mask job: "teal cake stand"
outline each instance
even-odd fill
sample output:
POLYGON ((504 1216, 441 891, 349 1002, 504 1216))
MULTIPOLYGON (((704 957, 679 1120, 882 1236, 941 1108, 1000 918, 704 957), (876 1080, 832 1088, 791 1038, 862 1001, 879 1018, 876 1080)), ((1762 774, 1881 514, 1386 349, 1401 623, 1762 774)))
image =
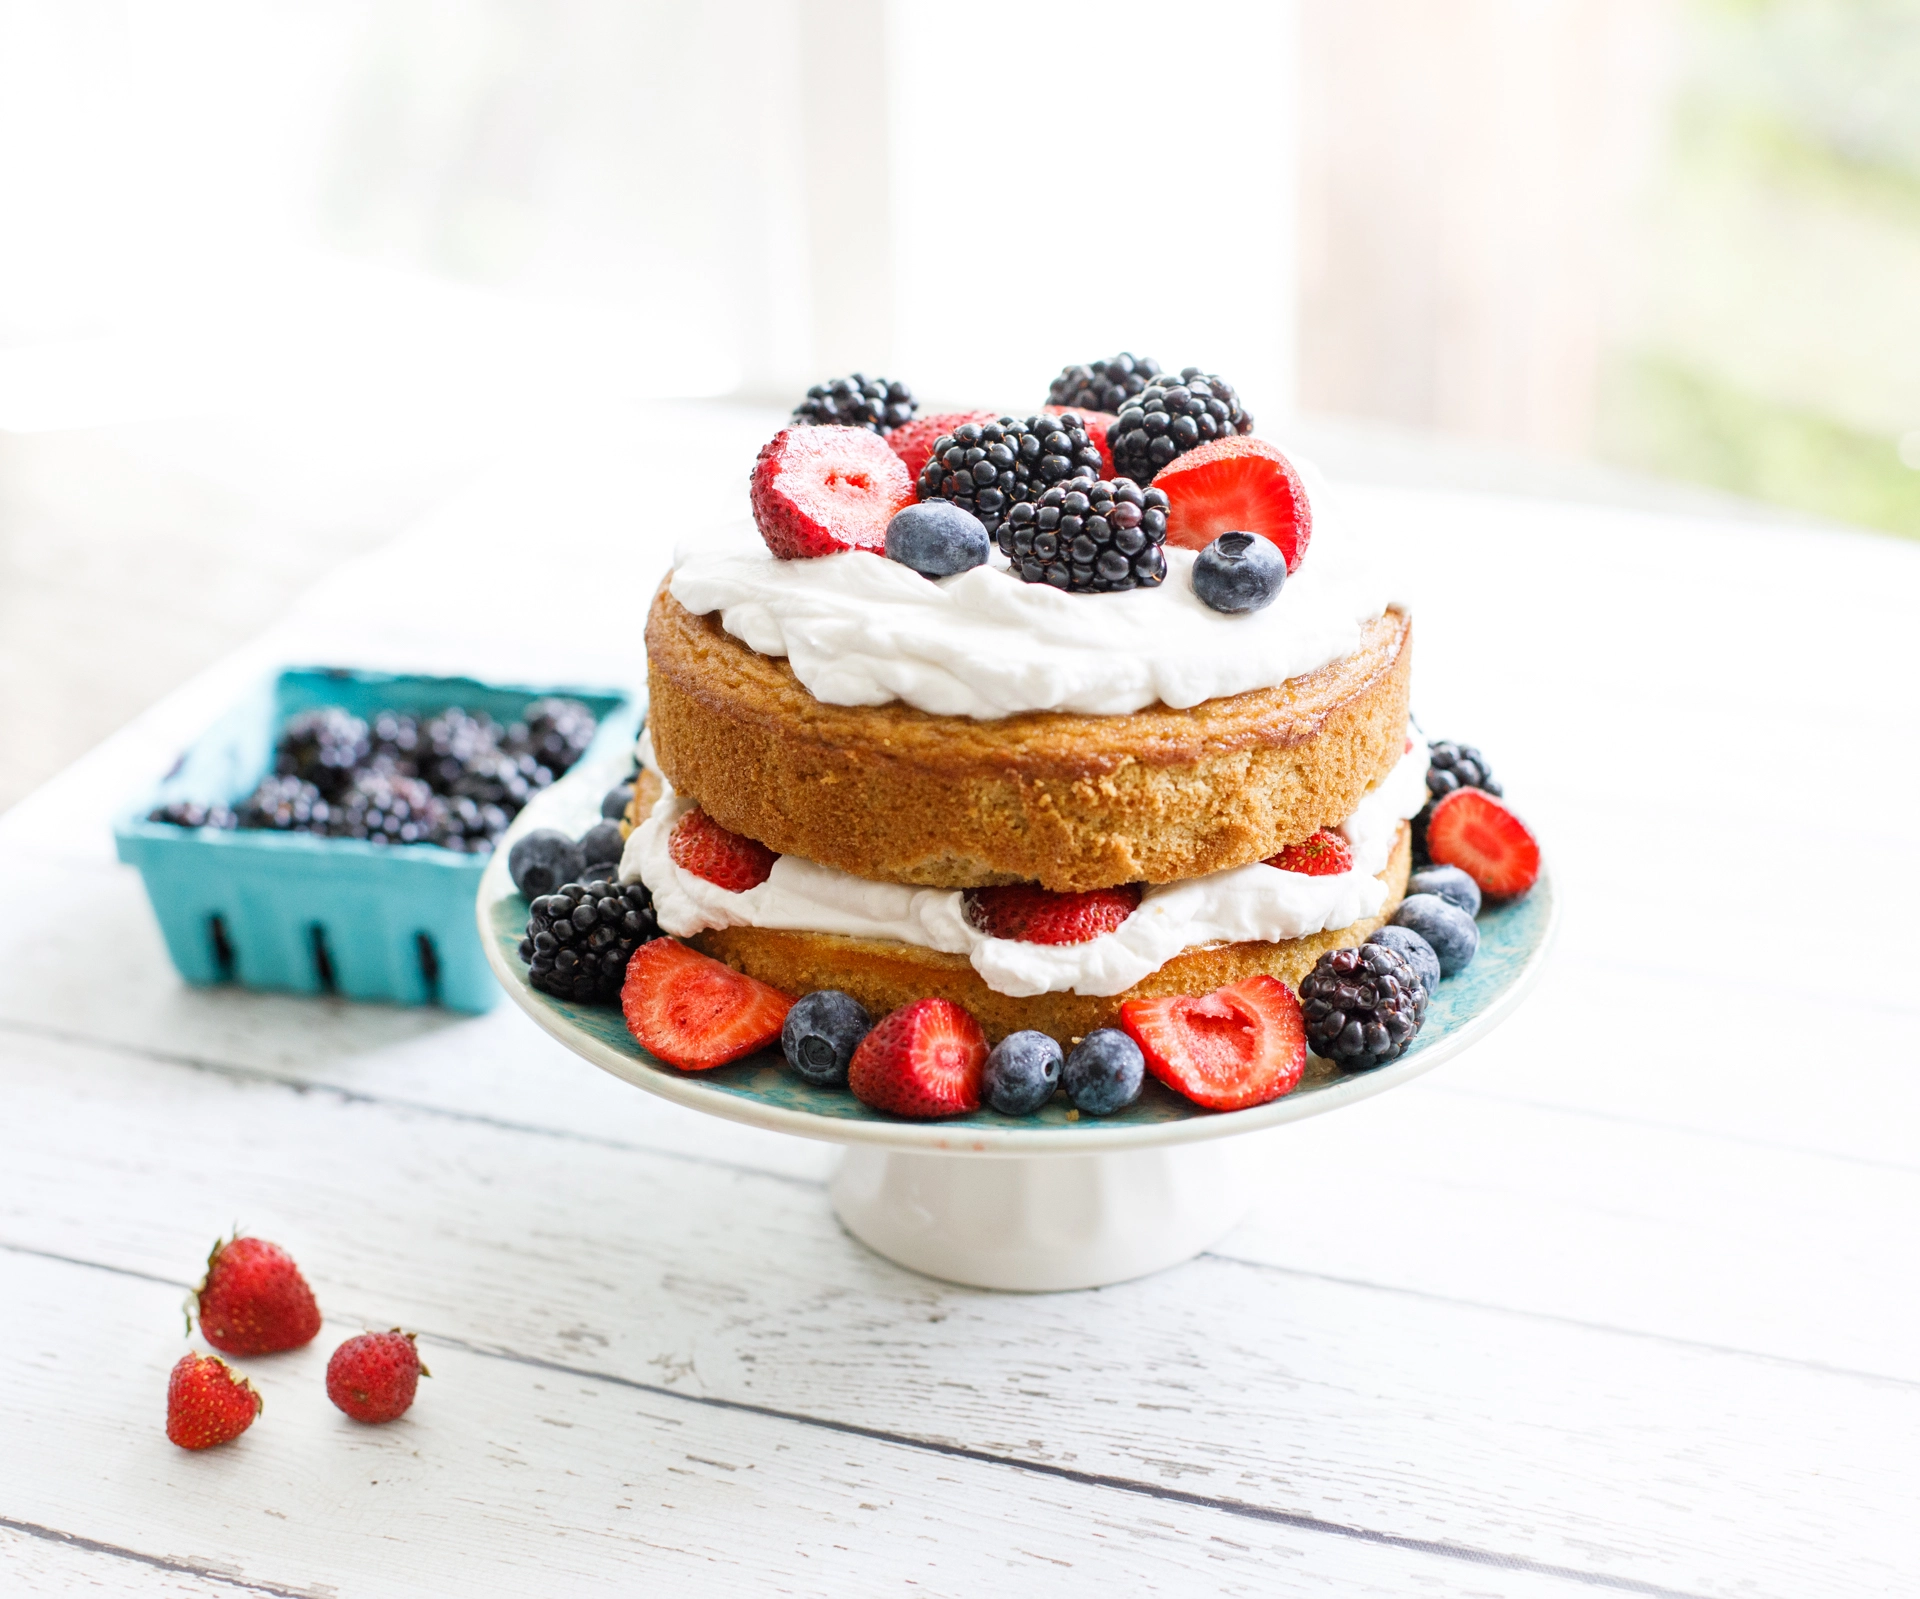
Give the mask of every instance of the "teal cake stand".
POLYGON ((1299 1088, 1270 1104, 1228 1114, 1201 1110, 1150 1080, 1136 1104, 1106 1119, 1076 1118, 1060 1098, 1032 1117, 1009 1118, 990 1111, 936 1122, 908 1122, 871 1110, 843 1090, 813 1089, 785 1069, 776 1050, 702 1074, 684 1073, 653 1058, 628 1034, 618 1010, 559 1001, 530 987, 517 951, 528 913, 506 870, 507 849, 522 830, 551 825, 576 835, 598 818, 598 800, 625 772, 618 759, 592 759, 530 804, 483 874, 476 906, 483 946, 498 982, 544 1031, 592 1063, 639 1088, 693 1109, 754 1126, 844 1145, 845 1155, 829 1192, 848 1231, 887 1258, 931 1276, 987 1288, 1033 1291, 1085 1288, 1126 1280, 1193 1258, 1243 1219, 1265 1140, 1244 1136, 1345 1107, 1410 1081, 1476 1042, 1514 1010, 1541 970, 1557 922, 1558 904, 1550 872, 1525 897, 1482 911, 1480 953, 1467 971, 1441 983, 1414 1046, 1396 1062, 1367 1073, 1345 1076, 1314 1057, 1299 1088))

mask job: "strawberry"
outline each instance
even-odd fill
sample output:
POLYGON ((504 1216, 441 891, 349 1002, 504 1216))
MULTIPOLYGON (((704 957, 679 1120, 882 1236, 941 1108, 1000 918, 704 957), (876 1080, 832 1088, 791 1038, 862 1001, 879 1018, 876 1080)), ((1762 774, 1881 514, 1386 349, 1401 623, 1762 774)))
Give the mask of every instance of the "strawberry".
POLYGON ((905 1117, 928 1118, 968 1113, 980 1108, 984 1067, 989 1051, 983 1031, 971 1015, 957 1003, 941 998, 922 998, 888 1014, 860 1041, 849 1064, 848 1086, 857 1098, 874 1108, 905 1117))
POLYGON ((1053 892, 1030 884, 967 890, 964 909, 971 924, 989 937, 1052 945, 1080 944, 1115 930, 1140 906, 1143 891, 1138 884, 1078 893, 1053 892))
POLYGON ((1289 574, 1297 569, 1311 536, 1311 511, 1303 482, 1289 461, 1272 445, 1258 438, 1237 436, 1206 443, 1180 456, 1156 474, 1152 483, 1169 497, 1167 545, 1199 550, 1227 531, 1253 532, 1273 541, 1285 557, 1289 574))
POLYGON ((233 1372, 226 1362, 215 1356, 188 1353, 174 1367, 168 1380, 166 1431, 170 1441, 187 1450, 201 1450, 229 1442, 248 1429, 263 1407, 262 1398, 247 1380, 233 1372))
POLYGON ((886 441, 906 467, 910 478, 916 481, 939 439, 966 423, 981 423, 995 420, 998 413, 987 411, 971 411, 959 413, 943 413, 915 419, 893 430, 886 441))
POLYGON ((697 807, 682 816, 669 838, 669 856, 676 865, 726 890, 743 893, 767 881, 778 855, 759 842, 725 829, 697 807))
POLYGON ((340 1410, 356 1421, 372 1424, 388 1422, 402 1415, 414 1401, 419 1377, 431 1375, 418 1358, 413 1335, 396 1328, 386 1333, 365 1333, 344 1341, 329 1359, 325 1376, 327 1396, 340 1410))
POLYGON ((296 1348, 312 1340, 321 1328, 321 1315, 312 1292, 293 1260, 274 1243, 237 1234, 230 1240, 216 1242, 208 1260, 206 1275, 195 1293, 202 1335, 217 1349, 235 1356, 256 1356, 296 1348))
POLYGON ((621 998, 626 1024, 637 1042, 661 1060, 684 1071, 709 1070, 775 1044, 793 999, 768 985, 746 976, 670 938, 659 938, 641 946, 630 959, 621 998))
POLYGON ((1293 1090, 1300 1080, 1308 1057, 1305 1027, 1297 996, 1280 980, 1264 972, 1223 987, 1204 997, 1178 995, 1126 1001, 1120 1008, 1121 1025, 1142 1049, 1148 1070, 1164 1084, 1204 1108, 1227 1111, 1266 1103, 1293 1090))
POLYGON ((914 500, 913 483, 904 464, 881 436, 861 428, 834 426, 801 426, 783 430, 761 449, 751 479, 751 502, 755 521, 770 551, 781 559, 809 558, 855 549, 884 553, 886 527, 893 514, 914 500))
POLYGON ((1118 419, 1114 413, 1082 409, 1077 407, 1048 404, 1044 409, 1047 414, 1062 415, 1071 413, 1079 416, 1100 455, 1102 465, 1101 476, 1103 480, 1112 480, 1115 476, 1113 456, 1107 441, 1108 430, 1118 419))
POLYGON ((1477 788, 1462 787, 1434 802, 1427 824, 1427 849, 1434 862, 1466 870, 1485 895, 1499 899, 1526 893, 1538 879, 1541 863, 1539 845, 1530 830, 1501 800, 1477 788))
POLYGON ((1322 828, 1305 840, 1289 845, 1279 853, 1266 859, 1264 863, 1282 870, 1313 876, 1337 875, 1353 870, 1353 858, 1349 842, 1342 835, 1322 828))

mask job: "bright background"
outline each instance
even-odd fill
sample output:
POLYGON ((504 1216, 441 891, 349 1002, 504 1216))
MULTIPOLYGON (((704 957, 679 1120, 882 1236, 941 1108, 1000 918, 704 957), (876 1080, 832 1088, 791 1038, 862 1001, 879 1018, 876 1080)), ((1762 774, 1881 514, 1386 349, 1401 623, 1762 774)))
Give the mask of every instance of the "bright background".
MULTIPOLYGON (((789 403, 808 382, 858 367, 907 379, 929 403, 1031 405, 1061 364, 1130 348, 1229 375, 1260 419, 1348 475, 1647 497, 1655 488, 1598 467, 1660 475, 1886 531, 1920 530, 1920 0, 1302 0, 1048 8, 997 0, 957 9, 928 0, 324 0, 0 0, 0 807, 283 610, 297 591, 462 485, 505 445, 618 412, 789 403)), ((580 597, 562 529, 529 529, 529 609, 580 597)))

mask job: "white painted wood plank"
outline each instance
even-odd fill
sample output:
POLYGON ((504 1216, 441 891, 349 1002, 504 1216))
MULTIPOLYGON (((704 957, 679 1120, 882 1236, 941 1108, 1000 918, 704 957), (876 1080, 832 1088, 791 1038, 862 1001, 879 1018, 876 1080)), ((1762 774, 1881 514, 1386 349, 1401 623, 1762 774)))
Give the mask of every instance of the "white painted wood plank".
MULTIPOLYGON (((1216 1261, 1103 1293, 1025 1299, 944 1288, 882 1264, 840 1235, 817 1188, 197 1075, 184 1087, 141 1065, 79 1049, 47 1049, 36 1064, 9 1047, 4 1092, 35 1139, 5 1153, 0 1231, 10 1242, 186 1279, 211 1233, 235 1217, 296 1250, 331 1313, 347 1324, 407 1323, 430 1333, 685 1392, 935 1439, 1017 1458, 1705 1593, 1849 1593, 1834 1550, 1871 1574, 1918 1554, 1899 1507, 1912 1492, 1920 1386, 1862 1379, 1216 1261)), ((1337 1230, 1339 1211, 1322 1202, 1310 1229, 1337 1230)))
MULTIPOLYGON (((6 1490, 14 1516, 290 1593, 506 1595, 612 1592, 970 1595, 1044 1585, 1047 1592, 1568 1596, 1582 1584, 1303 1529, 752 1415, 439 1346, 413 1412, 383 1429, 357 1427, 324 1399, 325 1346, 246 1364, 266 1400, 262 1418, 235 1444, 194 1456, 173 1449, 159 1427, 166 1372, 178 1353, 172 1289, 17 1257, 6 1264, 0 1342, 14 1368, 0 1395, 9 1448, 6 1490), (55 1319, 64 1331, 56 1350, 46 1332, 55 1319)), ((140 1592, 208 1592, 160 1586, 142 1572, 140 1592)))
POLYGON ((0 1520, 0 1566, 9 1596, 106 1595, 121 1599, 231 1599, 246 1592, 232 1583, 170 1566, 182 1564, 129 1551, 119 1553, 71 1540, 62 1540, 51 1528, 32 1533, 11 1528, 0 1520))

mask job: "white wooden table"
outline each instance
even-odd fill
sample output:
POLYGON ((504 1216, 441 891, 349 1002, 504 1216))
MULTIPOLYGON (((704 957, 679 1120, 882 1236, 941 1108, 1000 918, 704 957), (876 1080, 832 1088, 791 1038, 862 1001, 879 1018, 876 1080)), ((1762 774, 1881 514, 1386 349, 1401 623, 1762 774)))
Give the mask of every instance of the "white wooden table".
POLYGON ((1919 549, 1888 540, 1505 499, 1376 490, 1351 496, 1399 561, 1418 620, 1416 703, 1430 731, 1479 741, 1550 848, 1569 909, 1552 971, 1516 1019, 1462 1061, 1383 1099, 1274 1133, 1255 1217, 1207 1257, 1159 1277, 1099 1292, 1028 1298, 958 1290, 892 1268, 839 1232, 822 1189, 833 1151, 686 1114, 594 1072, 505 1006, 481 1019, 181 987, 166 961, 136 877, 112 862, 106 819, 256 671, 281 658, 635 676, 643 593, 673 531, 737 503, 766 418, 714 408, 532 441, 461 503, 320 591, 270 638, 171 699, 0 821, 0 1589, 9 1594, 1127 1593, 1835 1596, 1920 1592, 1920 928, 1914 796, 1920 791, 1919 549), (237 1222, 294 1252, 328 1315, 315 1346, 245 1366, 266 1396, 265 1417, 235 1446, 188 1456, 162 1436, 164 1376, 185 1348, 179 1305, 214 1236, 237 1222), (402 1423, 362 1429, 327 1404, 320 1374, 341 1337, 394 1323, 417 1329, 434 1376, 402 1423))

